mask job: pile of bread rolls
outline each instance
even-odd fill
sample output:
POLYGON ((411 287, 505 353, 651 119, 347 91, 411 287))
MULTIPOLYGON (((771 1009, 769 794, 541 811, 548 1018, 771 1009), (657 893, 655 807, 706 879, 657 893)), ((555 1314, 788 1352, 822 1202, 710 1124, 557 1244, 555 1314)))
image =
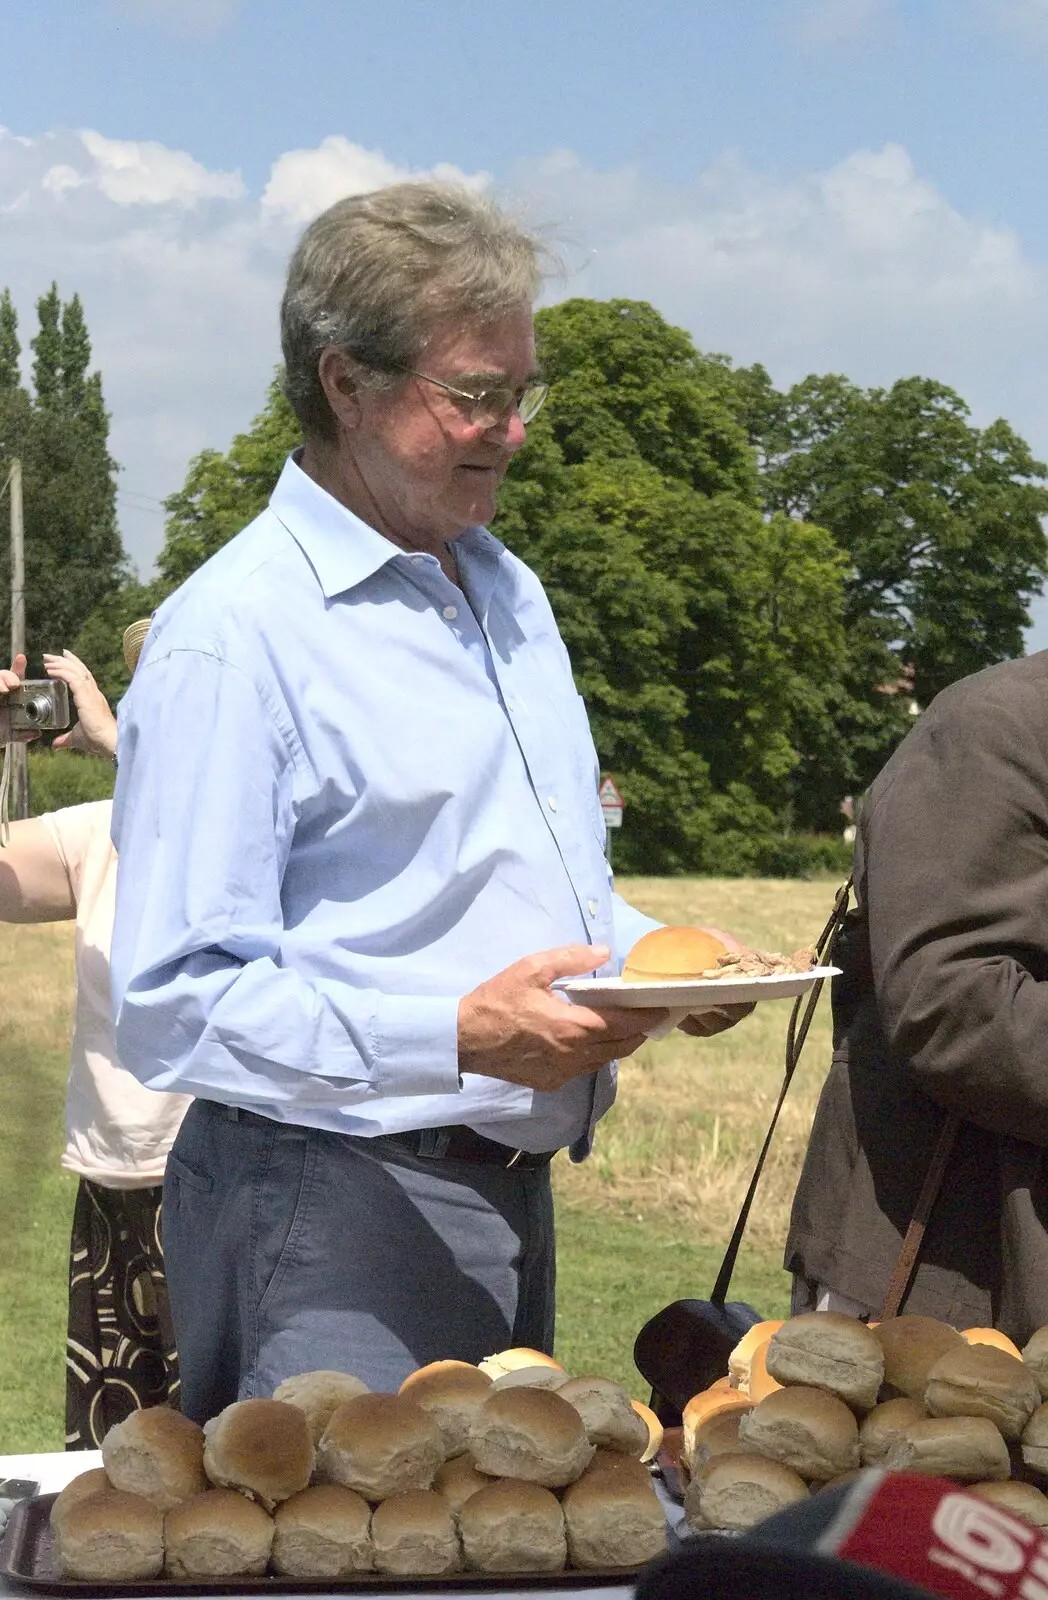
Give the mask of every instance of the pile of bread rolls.
POLYGON ((684 1519, 691 1530, 742 1530, 827 1485, 845 1480, 863 1467, 878 1466, 952 1477, 1043 1529, 1048 1529, 1048 1495, 1038 1485, 1048 1481, 1048 1326, 1037 1331, 1022 1351, 994 1329, 957 1330, 932 1318, 905 1315, 870 1326, 838 1313, 817 1312, 753 1326, 730 1356, 728 1374, 690 1400, 683 1414, 681 1462, 685 1478, 684 1519))
POLYGON ((94 1582, 151 1579, 207 1580, 265 1576, 343 1580, 359 1575, 443 1576, 466 1570, 503 1574, 636 1568, 666 1547, 666 1520, 647 1465, 661 1442, 661 1424, 619 1385, 602 1377, 570 1377, 554 1360, 535 1351, 513 1350, 473 1364, 441 1360, 412 1373, 397 1393, 370 1393, 358 1379, 338 1372, 311 1372, 287 1379, 270 1397, 237 1401, 202 1428, 164 1406, 136 1412, 110 1430, 101 1444, 103 1467, 79 1475, 56 1497, 51 1514, 55 1568, 62 1578, 94 1582))

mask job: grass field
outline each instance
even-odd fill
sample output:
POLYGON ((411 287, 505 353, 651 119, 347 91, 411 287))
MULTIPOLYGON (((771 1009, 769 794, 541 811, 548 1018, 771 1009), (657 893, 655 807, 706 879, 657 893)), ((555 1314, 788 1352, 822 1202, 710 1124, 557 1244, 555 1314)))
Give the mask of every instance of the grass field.
MULTIPOLYGON (((647 1045, 622 1068, 619 1101, 603 1124, 593 1158, 578 1167, 559 1157, 554 1167, 560 1237, 558 1354, 570 1371, 601 1371, 622 1380, 639 1399, 647 1396, 631 1360, 632 1342, 644 1320, 675 1297, 708 1295, 781 1082, 788 1002, 765 1004, 735 1030, 707 1042, 678 1035, 647 1045)), ((0 929, 0 1251, 0 1452, 61 1448, 67 1249, 75 1181, 59 1170, 72 983, 73 929, 57 926, 0 929)), ((636 906, 668 922, 711 922, 759 948, 790 950, 815 938, 830 911, 835 885, 829 882, 623 879, 618 887, 636 906)), ((731 1293, 771 1315, 783 1313, 789 1292, 780 1256, 789 1204, 821 1080, 828 1065, 828 1016, 824 1009, 816 1022, 784 1112, 731 1293)))

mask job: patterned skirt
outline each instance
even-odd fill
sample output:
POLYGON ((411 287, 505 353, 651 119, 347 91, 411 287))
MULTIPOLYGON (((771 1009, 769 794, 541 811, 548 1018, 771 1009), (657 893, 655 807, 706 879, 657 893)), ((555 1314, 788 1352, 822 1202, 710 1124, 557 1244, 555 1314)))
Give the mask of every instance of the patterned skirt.
POLYGON ((97 1449, 106 1431, 137 1409, 163 1404, 179 1407, 178 1366, 160 1242, 161 1186, 129 1190, 110 1189, 81 1178, 74 1210, 71 1245, 66 1366, 66 1450, 97 1449))

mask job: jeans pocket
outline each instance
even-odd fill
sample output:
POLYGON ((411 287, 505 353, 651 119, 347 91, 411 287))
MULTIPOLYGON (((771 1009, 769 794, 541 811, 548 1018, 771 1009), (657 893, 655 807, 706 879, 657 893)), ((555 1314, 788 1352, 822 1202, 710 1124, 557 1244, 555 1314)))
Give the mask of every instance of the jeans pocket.
POLYGON ((209 1174, 197 1172, 182 1159, 172 1152, 167 1156, 166 1175, 167 1179, 174 1179, 176 1183, 201 1194, 211 1194, 214 1187, 214 1178, 209 1174))
POLYGON ((272 1301, 282 1282, 294 1265, 297 1247, 307 1223, 315 1161, 315 1137, 307 1130, 274 1125, 272 1133, 267 1133, 264 1159, 257 1163, 252 1221, 252 1256, 256 1303, 260 1316, 272 1301))

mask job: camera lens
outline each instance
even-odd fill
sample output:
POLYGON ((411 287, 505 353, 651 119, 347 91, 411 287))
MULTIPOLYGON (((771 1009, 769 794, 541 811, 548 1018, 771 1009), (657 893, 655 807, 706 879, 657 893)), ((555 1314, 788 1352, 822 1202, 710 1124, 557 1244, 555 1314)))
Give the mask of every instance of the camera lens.
POLYGON ((51 701, 45 696, 39 695, 24 700, 22 710, 26 721, 31 724, 38 725, 45 725, 50 721, 51 709, 51 701))

